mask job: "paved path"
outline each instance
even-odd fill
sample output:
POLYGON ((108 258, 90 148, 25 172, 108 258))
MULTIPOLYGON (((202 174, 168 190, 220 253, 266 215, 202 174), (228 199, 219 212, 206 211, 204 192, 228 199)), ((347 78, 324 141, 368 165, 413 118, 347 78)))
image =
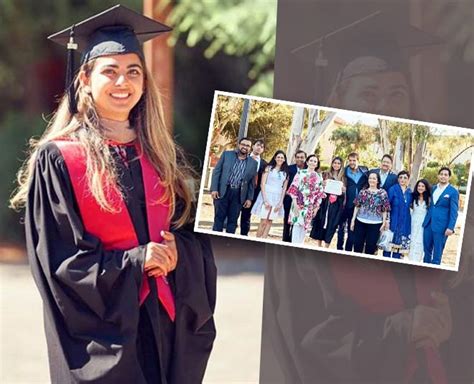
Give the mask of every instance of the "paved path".
MULTIPOLYGON (((218 277, 218 298, 215 318, 217 325, 218 335, 205 378, 205 383, 258 383, 263 285, 262 265, 261 260, 226 259, 217 263, 220 271, 225 272, 218 277)), ((0 264, 0 308, 1 312, 0 323, 0 384, 21 383, 27 384, 40 383, 49 383, 48 369, 43 324, 41 300, 32 279, 27 265, 16 265, 0 264)))

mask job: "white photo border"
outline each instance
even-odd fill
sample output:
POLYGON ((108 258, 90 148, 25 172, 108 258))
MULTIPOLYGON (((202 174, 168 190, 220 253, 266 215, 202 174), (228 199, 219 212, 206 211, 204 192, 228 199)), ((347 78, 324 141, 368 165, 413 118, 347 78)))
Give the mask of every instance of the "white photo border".
POLYGON ((204 188, 209 162, 209 155, 217 101, 219 96, 226 96, 285 105, 295 107, 299 107, 324 110, 330 112, 338 112, 351 113, 374 117, 380 119, 418 125, 424 125, 435 128, 448 129, 454 129, 471 134, 474 133, 472 129, 460 127, 387 116, 368 113, 314 105, 256 96, 215 90, 214 94, 204 162, 202 172, 194 229, 195 232, 231 238, 303 249, 361 257, 380 261, 393 262, 398 263, 457 272, 459 268, 461 253, 465 230, 470 196, 471 185, 473 177, 473 172, 474 150, 471 159, 468 182, 466 189, 466 197, 463 209, 463 224, 457 245, 456 262, 454 267, 417 262, 404 259, 388 258, 351 251, 332 249, 314 245, 296 244, 267 238, 263 239, 260 238, 222 232, 217 232, 212 230, 199 227, 201 212, 201 207, 203 202, 204 188))

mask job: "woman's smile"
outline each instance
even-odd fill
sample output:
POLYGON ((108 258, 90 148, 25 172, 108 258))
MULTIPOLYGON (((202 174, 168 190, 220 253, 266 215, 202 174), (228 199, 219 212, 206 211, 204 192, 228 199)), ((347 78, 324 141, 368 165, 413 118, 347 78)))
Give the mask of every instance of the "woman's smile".
POLYGON ((137 54, 131 54, 115 55, 100 57, 95 60, 94 67, 89 76, 83 75, 81 79, 84 85, 89 87, 97 112, 101 118, 105 118, 115 120, 124 120, 128 119, 130 111, 138 102, 143 94, 144 84, 144 73, 140 59, 137 54))

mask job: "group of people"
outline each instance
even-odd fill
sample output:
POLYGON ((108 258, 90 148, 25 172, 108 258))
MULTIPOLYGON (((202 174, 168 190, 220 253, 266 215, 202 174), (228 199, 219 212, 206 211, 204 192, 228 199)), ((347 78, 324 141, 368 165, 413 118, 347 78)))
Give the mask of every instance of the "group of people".
POLYGON ((345 166, 342 157, 334 157, 328 170, 320 172, 320 159, 314 154, 307 155, 303 150, 296 151, 293 165, 289 165, 284 151, 277 150, 268 163, 261 157, 266 147, 264 141, 260 139, 253 142, 247 137, 239 139, 238 150, 224 151, 212 174, 211 189, 215 210, 214 230, 235 233, 240 215, 241 235, 248 236, 252 215, 259 217, 260 221, 256 236, 262 238, 267 237, 274 220, 283 218, 283 242, 304 243, 307 233, 320 246, 329 247, 337 231, 337 249, 375 255, 381 246, 381 234, 388 238, 388 244, 383 247, 385 257, 398 258, 407 257, 410 261, 440 264, 447 238, 453 234, 458 214, 459 192, 449 182, 451 171, 448 167, 441 167, 438 173, 438 183, 432 187, 426 179, 417 180, 413 192, 410 187, 410 173, 404 169, 397 174, 392 171, 393 159, 388 153, 383 156, 379 167, 371 170, 359 164, 359 155, 354 152, 349 154, 345 166))

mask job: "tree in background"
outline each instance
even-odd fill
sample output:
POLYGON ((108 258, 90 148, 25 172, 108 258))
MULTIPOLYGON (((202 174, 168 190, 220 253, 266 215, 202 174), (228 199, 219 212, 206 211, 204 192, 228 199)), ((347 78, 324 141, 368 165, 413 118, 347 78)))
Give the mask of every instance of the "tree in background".
POLYGON ((377 157, 374 151, 375 150, 367 151, 369 147, 378 142, 379 133, 376 128, 362 124, 359 122, 355 124, 346 124, 335 129, 332 133, 330 140, 336 144, 335 154, 345 159, 352 152, 358 152, 361 158, 361 162, 365 165, 372 166, 373 161, 372 157, 377 157), (373 156, 366 156, 362 154, 366 152, 371 152, 373 156))
POLYGON ((259 101, 252 101, 249 120, 248 135, 253 141, 260 138, 265 140, 265 150, 263 157, 269 160, 277 150, 285 150, 287 146, 289 137, 293 108, 290 106, 281 104, 259 101))
MULTIPOLYGON (((247 93, 260 96, 272 96, 273 86, 273 71, 275 48, 276 15, 277 1, 231 0, 207 0, 202 2, 193 0, 181 0, 174 7, 169 17, 169 23, 175 26, 174 35, 174 43, 180 35, 186 34, 186 44, 191 48, 202 42, 208 45, 203 54, 210 59, 220 52, 233 56, 244 56, 248 57, 252 65, 248 75, 254 82, 247 93)), ((161 6, 166 6, 171 1, 163 1, 161 6)))
POLYGON ((332 124, 336 116, 336 112, 329 112, 314 108, 305 108, 301 106, 293 107, 291 127, 289 140, 286 152, 290 165, 292 162, 295 154, 298 150, 302 150, 309 154, 315 153, 319 140, 324 133, 332 124))
POLYGON ((240 119, 243 106, 243 98, 219 95, 216 102, 214 115, 212 135, 210 144, 212 153, 218 155, 230 145, 235 143, 236 135, 235 137, 235 132, 239 130, 240 119))
MULTIPOLYGON (((292 108, 288 106, 275 103, 252 100, 250 106, 247 136, 253 140, 262 139, 265 141, 265 149, 264 158, 270 157, 278 149, 285 149, 288 143, 289 131, 291 124, 292 108)), ((241 114, 243 106, 243 98, 219 95, 216 104, 213 125, 213 129, 211 141, 211 154, 219 156, 222 151, 235 146, 238 136, 241 114)))

